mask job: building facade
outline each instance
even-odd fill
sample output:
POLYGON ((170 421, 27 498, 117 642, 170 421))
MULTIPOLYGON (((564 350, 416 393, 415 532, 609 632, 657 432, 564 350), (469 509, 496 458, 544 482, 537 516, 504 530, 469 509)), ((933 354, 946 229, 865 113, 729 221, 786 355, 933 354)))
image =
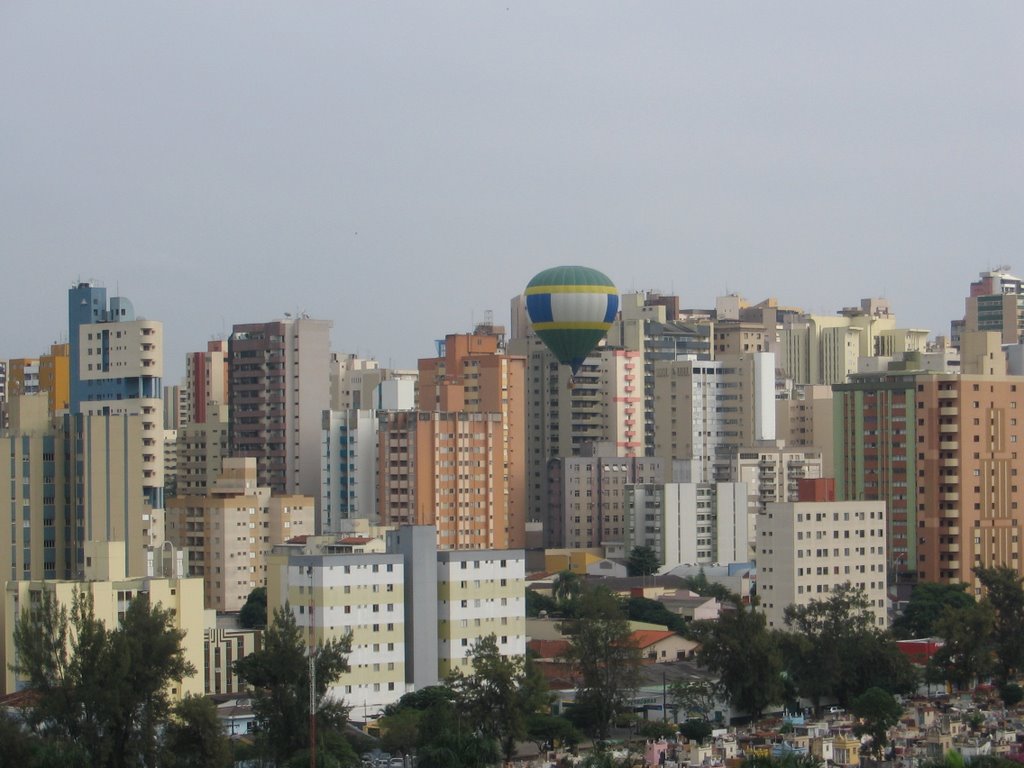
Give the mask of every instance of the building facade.
POLYGON ((167 522, 167 539, 187 553, 189 575, 203 578, 205 607, 222 611, 239 611, 254 588, 266 585, 268 558, 272 547, 294 537, 314 534, 315 504, 310 497, 291 495, 273 495, 268 487, 258 485, 255 458, 225 458, 220 475, 206 494, 199 496, 179 496, 168 501, 167 522))
POLYGON ((484 637, 494 633, 504 654, 525 654, 525 557, 522 550, 439 552, 436 532, 429 526, 405 526, 389 534, 386 553, 306 554, 300 545, 281 546, 273 557, 268 589, 268 608, 272 610, 289 603, 299 625, 317 642, 351 636, 350 670, 339 679, 330 692, 367 717, 378 714, 384 707, 397 701, 405 692, 436 684, 455 668, 465 669, 475 645, 484 637))
POLYGON ((885 559, 885 502, 873 501, 811 502, 772 503, 758 519, 757 554, 759 609, 765 614, 769 628, 784 629, 784 610, 791 604, 806 605, 813 600, 827 600, 838 586, 848 583, 863 590, 868 599, 878 628, 887 626, 887 583, 885 559))
POLYGON ((231 456, 256 457, 260 484, 280 494, 301 494, 320 498, 321 418, 330 401, 330 321, 311 319, 305 316, 269 322, 235 325, 228 341, 230 428, 231 456))

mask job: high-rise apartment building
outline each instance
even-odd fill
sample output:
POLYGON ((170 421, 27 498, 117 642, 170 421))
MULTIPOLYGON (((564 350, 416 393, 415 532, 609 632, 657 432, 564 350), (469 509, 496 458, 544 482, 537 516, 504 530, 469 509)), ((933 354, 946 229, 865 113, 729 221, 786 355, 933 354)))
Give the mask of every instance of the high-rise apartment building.
POLYGON ((140 448, 143 439, 142 417, 138 415, 66 415, 55 421, 49 417, 47 393, 17 397, 12 401, 10 427, 0 434, 0 461, 19 468, 18 474, 0 473, 0 518, 9 522, 11 542, 17 539, 17 546, 0 548, 0 578, 79 579, 85 568, 85 546, 91 542, 117 541, 129 576, 146 576, 154 541, 163 541, 163 522, 145 502, 143 480, 144 464, 140 448))
POLYGON ((9 404, 9 428, 0 433, 0 464, 13 470, 0 472, 0 518, 3 522, 5 546, 0 547, 0 582, 11 579, 71 578, 75 575, 72 554, 77 525, 70 525, 71 517, 65 518, 64 500, 66 483, 64 442, 61 433, 49 418, 46 393, 13 397, 9 404))
POLYGON ((885 504, 878 501, 803 501, 771 504, 758 520, 757 553, 759 608, 766 616, 769 629, 784 628, 784 610, 791 604, 805 606, 813 600, 826 600, 838 586, 848 583, 863 590, 870 603, 877 627, 884 628, 887 623, 886 600, 887 594, 885 525, 885 504))
POLYGON ((204 422, 185 423, 178 431, 175 445, 177 457, 177 476, 175 486, 177 495, 201 495, 206 493, 220 472, 223 460, 230 455, 228 407, 224 405, 209 405, 206 410, 204 422))
POLYGON ((780 334, 779 365, 796 384, 843 384, 851 374, 858 371, 858 362, 861 357, 890 356, 923 350, 928 338, 927 331, 916 329, 897 329, 895 318, 887 301, 883 299, 863 299, 859 307, 844 308, 835 316, 807 315, 785 316, 780 334))
POLYGON ((436 529, 438 546, 443 549, 505 549, 511 542, 524 541, 524 523, 511 517, 510 489, 503 457, 508 449, 505 443, 506 435, 501 415, 496 413, 404 411, 380 413, 378 436, 378 508, 384 525, 433 525, 436 529))
POLYGON ((202 423, 206 421, 208 409, 218 405, 228 405, 228 341, 221 339, 208 341, 206 352, 193 352, 186 355, 186 372, 182 395, 184 410, 183 423, 202 423))
POLYGON ((762 352, 740 355, 717 361, 702 361, 690 359, 659 363, 655 366, 655 454, 667 461, 681 460, 690 461, 694 469, 690 480, 707 483, 714 481, 714 462, 727 459, 742 447, 760 440, 772 440, 775 436, 775 354, 762 352))
POLYGON ((642 455, 655 456, 654 387, 655 379, 655 365, 660 362, 691 358, 708 360, 714 357, 711 346, 714 327, 711 319, 680 320, 678 297, 668 297, 649 292, 623 294, 621 298, 619 316, 608 332, 608 346, 638 353, 642 369, 642 379, 633 379, 634 384, 641 384, 633 393, 642 392, 642 407, 636 409, 643 419, 642 455))
POLYGON ((163 353, 163 326, 160 322, 137 317, 132 302, 124 297, 111 297, 108 304, 106 288, 84 281, 69 289, 69 347, 70 411, 71 415, 98 416, 139 416, 141 428, 138 446, 132 446, 142 460, 143 492, 149 511, 141 513, 153 517, 155 525, 149 526, 152 545, 159 546, 162 540, 162 519, 164 484, 162 397, 163 353))
POLYGON ((320 499, 321 439, 322 413, 330 404, 330 321, 311 319, 304 316, 263 323, 235 325, 228 342, 231 455, 256 458, 260 485, 268 486, 277 494, 299 493, 320 499))
POLYGON ((450 334, 439 345, 439 357, 420 360, 417 412, 382 412, 379 434, 379 473, 378 500, 382 521, 436 525, 439 546, 446 549, 519 547, 525 545, 526 485, 524 358, 504 354, 504 330, 493 325, 480 325, 470 334, 450 334))
POLYGON ((848 385, 836 386, 836 455, 837 491, 839 499, 878 498, 890 504, 888 567, 910 580, 975 583, 973 571, 976 567, 1006 566, 1023 573, 1016 534, 1024 519, 1019 507, 1017 477, 1021 464, 1017 443, 1024 438, 1024 422, 1015 413, 1024 407, 1024 378, 1004 375, 944 374, 894 370, 881 375, 855 377, 848 385))
POLYGON ((402 398, 415 397, 416 382, 418 378, 418 372, 414 370, 401 370, 381 368, 377 360, 361 358, 353 354, 344 355, 332 354, 330 364, 330 409, 336 411, 347 411, 353 409, 371 409, 380 410, 390 408, 382 403, 381 397, 386 397, 393 392, 402 398))
POLYGON ((34 394, 40 393, 39 368, 39 358, 13 358, 8 361, 8 390, 11 397, 34 394))
POLYGON ((219 476, 207 493, 200 496, 179 496, 168 501, 166 530, 168 540, 187 553, 189 575, 203 577, 206 607, 220 611, 239 611, 253 588, 266 585, 268 556, 272 547, 296 536, 307 536, 314 533, 315 503, 310 497, 273 495, 268 487, 258 485, 255 458, 226 458, 219 476))
POLYGON ((377 504, 378 414, 373 410, 350 409, 345 411, 323 411, 323 433, 321 503, 321 531, 326 532, 341 532, 349 520, 363 518, 376 523, 379 519, 377 504))
MULTIPOLYGON (((408 411, 415 408, 415 375, 411 378, 377 367, 355 369, 346 379, 344 402, 374 403, 372 408, 348 407, 342 410, 325 410, 322 415, 321 528, 323 532, 350 531, 354 520, 364 519, 376 524, 380 518, 377 501, 378 443, 379 416, 381 411, 408 411), (376 385, 369 387, 369 378, 376 380, 376 385)), ((337 383, 332 375, 332 391, 337 383)))
POLYGON ((1024 280, 1011 274, 1008 266, 981 272, 978 280, 971 284, 969 294, 966 300, 966 310, 962 327, 962 331, 990 331, 999 332, 1002 344, 1016 344, 1024 340, 1024 280))
POLYGON ((645 483, 627 486, 625 502, 626 529, 625 552, 637 546, 650 547, 656 554, 660 563, 666 567, 688 564, 710 565, 720 563, 745 562, 749 556, 749 538, 748 489, 745 483, 645 483))
POLYGON ((917 477, 917 577, 923 581, 976 584, 974 568, 1005 566, 1024 576, 1019 539, 1024 520, 1020 502, 1021 445, 1024 441, 1024 405, 1024 377, 1002 376, 921 376, 915 381, 917 477))
POLYGON ((756 441, 739 449, 735 454, 714 463, 714 478, 716 482, 745 483, 750 490, 751 512, 763 513, 769 503, 798 500, 800 480, 824 477, 821 451, 786 445, 782 440, 772 441, 756 441))
POLYGON ((787 397, 776 399, 776 437, 792 448, 814 449, 821 452, 823 476, 834 477, 833 389, 824 385, 796 386, 787 397))
POLYGON ((852 375, 849 383, 834 385, 834 462, 837 498, 841 500, 878 500, 886 503, 887 569, 894 579, 915 573, 918 539, 918 511, 924 502, 919 496, 918 468, 920 449, 917 440, 918 419, 925 417, 919 413, 916 389, 919 371, 891 371, 885 373, 852 375))
POLYGON ((609 447, 594 446, 593 455, 566 458, 562 462, 561 501, 561 539, 550 546, 570 548, 595 548, 612 542, 621 543, 627 539, 627 496, 630 485, 641 483, 661 483, 666 480, 667 464, 662 459, 653 457, 622 457, 609 447))
POLYGON ((6 361, 0 360, 0 429, 6 428, 8 424, 8 396, 7 375, 8 365, 6 361))
POLYGON ((201 580, 176 576, 163 577, 127 576, 123 557, 124 547, 120 541, 89 542, 83 562, 84 570, 80 577, 71 580, 47 578, 20 578, 3 581, 3 606, 0 616, 0 694, 10 694, 25 687, 28 681, 19 678, 10 668, 15 659, 14 628, 22 610, 39 604, 45 595, 52 597, 59 608, 70 612, 76 594, 83 593, 91 599, 95 616, 109 631, 117 628, 131 600, 142 599, 170 611, 172 628, 183 633, 182 644, 183 658, 197 670, 196 674, 182 679, 169 681, 166 693, 173 702, 187 695, 201 695, 203 691, 203 638, 204 620, 201 599, 202 587, 201 580))

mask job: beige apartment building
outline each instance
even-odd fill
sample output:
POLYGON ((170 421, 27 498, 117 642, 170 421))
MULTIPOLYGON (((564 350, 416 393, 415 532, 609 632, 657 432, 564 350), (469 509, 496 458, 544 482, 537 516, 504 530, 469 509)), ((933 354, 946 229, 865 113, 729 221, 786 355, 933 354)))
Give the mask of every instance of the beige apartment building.
POLYGON ((13 633, 15 624, 23 609, 39 603, 46 592, 52 595, 59 606, 70 609, 75 592, 85 592, 91 596, 96 617, 109 629, 115 628, 123 617, 130 601, 141 596, 172 612, 174 628, 184 632, 182 643, 185 659, 195 667, 197 674, 191 677, 171 682, 169 693, 173 701, 188 695, 200 695, 204 693, 203 678, 204 619, 201 599, 202 582, 195 578, 176 578, 126 577, 123 542, 93 542, 86 546, 83 580, 21 579, 6 581, 3 596, 4 602, 0 630, 0 662, 2 666, 3 694, 12 693, 24 685, 10 668, 15 656, 13 633))
POLYGON ((756 557, 760 610, 765 614, 769 628, 784 628, 784 610, 791 604, 806 605, 813 600, 827 599, 838 586, 848 582, 864 591, 870 603, 878 627, 884 628, 887 622, 886 529, 884 501, 801 501, 769 504, 765 512, 758 517, 756 557))
POLYGON ((258 486, 256 460, 252 458, 229 458, 224 460, 222 472, 207 494, 199 496, 180 496, 168 501, 167 539, 187 552, 189 574, 204 578, 205 607, 222 611, 239 611, 253 588, 266 585, 268 557, 273 546, 296 536, 314 534, 315 504, 310 497, 273 495, 269 487, 258 486))
POLYGON ((220 473, 223 462, 230 454, 228 407, 222 404, 212 404, 207 407, 204 421, 185 424, 178 431, 175 447, 177 456, 176 494, 180 496, 204 495, 220 473))
POLYGON ((823 476, 834 476, 834 451, 833 392, 831 386, 819 385, 796 386, 788 398, 776 400, 776 437, 784 441, 788 447, 820 450, 823 476))
POLYGON ((1007 376, 939 375, 918 377, 915 383, 917 407, 916 441, 917 465, 917 570, 918 580, 977 584, 972 571, 977 567, 1007 566, 1024 576, 1019 535, 1024 524, 1020 490, 1024 429, 1024 377, 1007 376))
POLYGON ((218 406, 226 406, 228 402, 228 342, 222 338, 208 341, 205 352, 194 352, 186 355, 186 372, 183 390, 183 424, 204 423, 208 418, 208 409, 218 406))
POLYGON ((728 458, 743 446, 775 438, 775 354, 764 352, 744 354, 724 360, 704 361, 689 359, 658 363, 655 367, 655 455, 667 461, 683 460, 692 464, 691 481, 714 482, 714 463, 728 458))

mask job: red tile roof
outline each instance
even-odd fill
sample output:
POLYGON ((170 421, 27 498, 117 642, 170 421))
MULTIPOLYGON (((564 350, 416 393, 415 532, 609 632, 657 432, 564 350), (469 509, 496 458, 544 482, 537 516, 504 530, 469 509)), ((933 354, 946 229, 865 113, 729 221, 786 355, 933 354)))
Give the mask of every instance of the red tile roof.
POLYGON ((677 633, 666 630, 635 630, 631 636, 637 647, 642 649, 655 644, 675 635, 677 633))
POLYGON ((569 646, 569 641, 564 639, 558 640, 543 640, 537 639, 528 641, 528 648, 538 654, 538 657, 542 659, 556 659, 564 656, 569 646))

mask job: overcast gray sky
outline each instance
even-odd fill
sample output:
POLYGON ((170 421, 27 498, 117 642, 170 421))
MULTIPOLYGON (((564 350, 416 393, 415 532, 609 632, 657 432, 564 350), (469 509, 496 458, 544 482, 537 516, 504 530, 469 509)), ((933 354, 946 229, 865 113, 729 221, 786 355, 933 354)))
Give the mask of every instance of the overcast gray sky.
POLYGON ((828 313, 868 295, 890 297, 901 324, 946 333, 978 271, 1007 262, 1024 272, 1024 3, 904 2, 405 2, 24 2, 0 2, 0 358, 37 355, 66 333, 66 289, 77 278, 93 278, 131 298, 140 314, 165 322, 168 379, 182 374, 182 356, 238 322, 265 321, 297 310, 334 320, 333 347, 406 367, 432 352, 432 339, 468 329, 489 310, 506 323, 509 299, 542 267, 582 263, 604 270, 622 290, 649 288, 678 293, 686 306, 709 306, 726 291, 828 313))

